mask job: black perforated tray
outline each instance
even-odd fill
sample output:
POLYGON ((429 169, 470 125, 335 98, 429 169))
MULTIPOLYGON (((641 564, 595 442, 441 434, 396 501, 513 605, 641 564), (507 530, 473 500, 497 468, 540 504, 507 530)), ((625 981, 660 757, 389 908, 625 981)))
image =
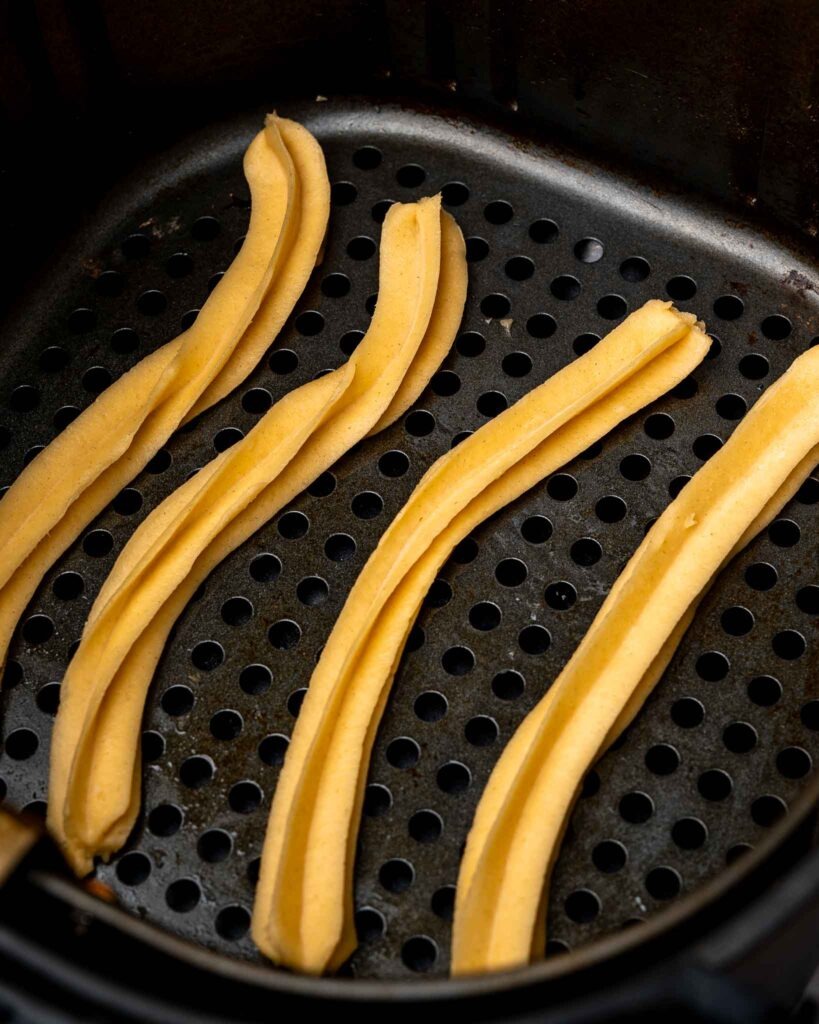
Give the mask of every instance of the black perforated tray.
MULTIPOLYGON (((623 564, 651 522, 765 388, 819 332, 819 304, 806 267, 787 251, 685 198, 664 195, 473 127, 414 112, 328 102, 292 110, 316 132, 327 154, 334 199, 326 257, 269 357, 234 395, 177 436, 47 576, 14 642, 3 694, 0 790, 14 806, 45 809, 49 735, 61 677, 98 586, 137 523, 194 470, 252 426, 272 400, 346 358, 367 326, 377 287, 377 244, 386 202, 442 191, 469 242, 470 286, 462 332, 438 375, 405 420, 354 451, 217 570, 181 620, 158 671, 145 719, 145 814, 124 852, 98 874, 133 913, 231 956, 255 957, 247 931, 267 806, 311 669, 356 574, 423 471, 451 445, 586 349, 626 313, 653 297, 667 297, 706 320, 714 339, 710 356, 688 381, 490 521, 456 551, 429 596, 396 681, 374 751, 356 874, 356 901, 362 944, 348 968, 357 976, 389 978, 447 971, 451 908, 459 856, 478 797, 500 749, 564 664, 623 564)), ((814 476, 776 522, 720 577, 643 714, 589 777, 554 874, 549 918, 550 954, 638 922, 717 873, 757 842, 799 792, 819 751, 819 700, 815 700, 819 610, 819 482, 814 476)), ((260 119, 245 118, 187 143, 122 188, 23 306, 3 351, 2 484, 9 484, 23 465, 111 380, 189 323, 244 233, 249 209, 239 156, 260 119)))

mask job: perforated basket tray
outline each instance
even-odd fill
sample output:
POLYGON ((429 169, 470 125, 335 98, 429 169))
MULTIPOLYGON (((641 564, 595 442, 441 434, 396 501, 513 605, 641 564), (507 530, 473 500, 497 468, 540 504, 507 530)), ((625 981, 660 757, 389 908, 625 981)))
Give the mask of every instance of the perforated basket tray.
MULTIPOLYGON (((332 102, 288 109, 315 131, 326 151, 335 198, 325 258, 269 356, 234 395, 177 435, 47 575, 15 639, 4 685, 0 790, 12 805, 44 810, 50 730, 63 672, 96 591, 136 524, 186 477, 251 428, 273 400, 349 355, 368 323, 376 295, 379 227, 387 203, 441 191, 468 238, 471 286, 457 345, 416 406, 400 423, 358 447, 216 571, 181 620, 159 668, 145 720, 144 815, 123 853, 97 873, 133 913, 231 957, 255 958, 247 930, 267 807, 310 672, 356 574, 423 472, 441 453, 589 347, 627 312, 653 297, 668 297, 705 319, 714 339, 710 356, 684 384, 487 523, 456 550, 427 599, 396 681, 374 750, 355 881, 361 945, 347 969, 358 976, 385 978, 447 973, 451 909, 459 857, 478 797, 499 751, 569 657, 621 567, 660 510, 725 438, 760 393, 819 332, 811 271, 788 251, 697 203, 655 192, 476 127, 406 110, 332 102)), ((642 920, 717 874, 761 838, 799 793, 819 752, 819 700, 814 699, 819 607, 819 481, 812 477, 777 521, 722 574, 637 723, 588 777, 555 871, 548 920, 550 956, 642 920)), ((3 350, 2 481, 4 485, 114 378, 190 322, 242 239, 249 211, 239 156, 260 119, 248 117, 189 141, 121 188, 23 304, 3 350)))

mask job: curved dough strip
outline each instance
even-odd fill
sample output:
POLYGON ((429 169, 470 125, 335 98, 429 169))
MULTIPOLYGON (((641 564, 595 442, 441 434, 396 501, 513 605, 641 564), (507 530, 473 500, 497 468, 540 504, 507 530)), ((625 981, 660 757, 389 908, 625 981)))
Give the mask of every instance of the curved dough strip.
MULTIPOLYGON (((551 703, 549 696, 550 690, 520 725, 507 744, 489 779, 479 802, 460 865, 456 895, 456 917, 460 915, 475 874, 476 867, 489 841, 492 826, 508 797, 531 742, 549 714, 551 703)), ((693 619, 700 602, 710 588, 710 582, 682 618, 623 708, 601 747, 601 753, 613 743, 634 720, 663 674, 693 619)), ((819 461, 819 446, 802 461, 779 489, 732 550, 728 558, 712 579, 759 533, 765 529, 791 499, 819 461)), ((532 944, 532 957, 542 955, 546 936, 545 919, 538 921, 532 944)), ((612 586, 611 595, 617 593, 625 581, 625 569, 612 586)), ((547 901, 543 898, 541 909, 545 915, 547 901)), ((545 894, 547 890, 551 863, 546 876, 545 894)))
MULTIPOLYGON (((382 688, 382 695, 386 697, 408 634, 429 589, 452 550, 480 524, 611 431, 621 422, 654 400, 688 375, 703 357, 708 347, 697 331, 692 337, 660 356, 643 371, 544 442, 467 506, 418 561, 387 603, 383 612, 373 624, 366 642, 365 654, 355 667, 355 686, 360 688, 372 679, 371 685, 382 688), (388 672, 383 671, 391 657, 392 662, 388 672)), ((351 815, 346 854, 348 877, 351 881, 355 849, 356 827, 360 814, 351 815)), ((365 785, 370 749, 380 715, 375 712, 371 734, 364 744, 363 771, 356 784, 359 789, 365 785)), ((342 732, 346 742, 351 736, 346 723, 342 732)), ((348 883, 345 891, 352 892, 348 883)))
MULTIPOLYGON (((347 601, 315 671, 293 735, 271 809, 254 914, 254 939, 266 955, 315 974, 342 959, 354 944, 349 918, 350 835, 360 797, 356 787, 367 752, 364 739, 374 718, 373 705, 387 696, 381 688, 388 682, 397 654, 394 641, 371 653, 368 644, 372 627, 404 576, 467 505, 525 458, 531 451, 608 397, 652 362, 683 340, 687 352, 684 371, 650 396, 655 397, 682 377, 703 357, 706 337, 666 303, 652 302, 632 316, 585 357, 570 365, 441 459, 427 473, 370 558, 347 601), (356 716, 357 725, 336 729, 337 715, 356 716), (366 656, 374 662, 365 673, 359 663, 366 656), (351 688, 357 696, 344 708, 346 694, 351 688)), ((402 639, 415 607, 400 613, 392 631, 402 639)), ((562 455, 555 468, 590 443, 562 455)), ((535 476, 517 494, 540 478, 535 476)))
POLYGON ((813 350, 800 357, 754 406, 722 449, 696 475, 653 526, 601 608, 593 624, 548 694, 521 727, 532 736, 523 756, 514 737, 510 744, 517 773, 511 783, 503 786, 503 802, 489 824, 483 818, 472 842, 482 847, 476 864, 470 856, 471 881, 461 897, 453 939, 453 972, 458 973, 507 968, 524 964, 538 945, 539 908, 531 893, 542 890, 579 783, 589 766, 618 727, 621 716, 635 713, 647 690, 640 682, 658 678, 652 667, 670 657, 669 638, 681 636, 687 618, 714 575, 757 525, 773 513, 774 495, 788 496, 809 470, 819 438, 819 352, 813 350))

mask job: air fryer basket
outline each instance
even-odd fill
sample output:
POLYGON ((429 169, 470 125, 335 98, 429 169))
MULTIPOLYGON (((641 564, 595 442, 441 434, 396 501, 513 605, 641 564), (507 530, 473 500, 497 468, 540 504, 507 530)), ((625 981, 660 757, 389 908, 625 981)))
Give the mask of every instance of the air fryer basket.
MULTIPOLYGON (((480 528, 456 550, 428 597, 395 683, 373 755, 356 875, 356 903, 361 945, 346 970, 356 978, 398 982, 446 975, 452 900, 460 853, 478 797, 500 749, 567 660, 625 561, 660 510, 722 442, 755 399, 819 333, 815 273, 796 234, 786 242, 781 226, 799 220, 809 236, 814 198, 787 169, 794 141, 817 129, 790 105, 790 136, 770 109, 768 124, 782 132, 778 172, 747 144, 755 110, 721 141, 733 164, 721 162, 713 107, 668 110, 683 70, 669 63, 666 102, 643 123, 649 44, 632 40, 629 58, 612 47, 608 78, 597 79, 596 55, 615 5, 573 5, 598 18, 583 55, 569 46, 576 17, 556 3, 549 32, 531 4, 506 22, 490 4, 482 35, 467 23, 474 4, 427 3, 422 23, 388 3, 361 23, 386 56, 374 66, 380 100, 340 97, 344 72, 317 60, 308 100, 257 89, 252 113, 234 114, 151 158, 124 181, 16 307, 0 355, 4 392, 3 485, 111 381, 190 321, 240 243, 249 213, 239 156, 261 117, 260 99, 303 121, 323 143, 333 186, 333 208, 325 258, 267 359, 234 395, 178 434, 48 574, 17 633, 4 683, 0 778, 11 806, 44 811, 49 735, 60 679, 96 590, 137 523, 191 473, 250 429, 272 400, 349 356, 369 321, 377 289, 377 243, 386 204, 440 191, 467 236, 471 287, 456 347, 404 421, 361 445, 217 569, 180 621, 160 666, 146 713, 144 814, 125 851, 97 873, 131 914, 227 957, 261 964, 246 933, 267 805, 314 661, 362 564, 426 467, 462 437, 588 348, 628 312, 662 295, 705 319, 714 340, 709 356, 690 379, 480 528), (635 178, 509 130, 546 110, 554 132, 598 148, 676 173, 675 179, 635 178), (533 75, 530 31, 556 48, 573 74, 572 96, 560 98, 533 75), (438 96, 445 113, 385 94, 391 70, 428 98, 436 88, 466 92, 467 111, 438 96), (766 207, 753 221, 719 202, 740 199, 766 207), (638 80, 611 92, 614 66, 638 80), (660 123, 680 118, 682 139, 660 123), (710 205, 680 185, 712 193, 710 205)), ((579 961, 559 955, 630 927, 657 936, 655 915, 692 893, 716 895, 777 843, 819 757, 819 701, 813 690, 819 646, 819 480, 814 475, 771 527, 721 575, 642 715, 588 777, 554 874, 548 926, 550 974, 579 961)), ((166 64, 144 67, 134 39, 131 72, 181 103, 182 83, 158 80, 166 64)), ((122 11, 102 4, 112 55, 122 11)), ((706 99, 690 64, 687 97, 706 99)), ((337 4, 327 12, 351 17, 365 6, 337 4)), ((148 4, 145 35, 163 23, 148 4)), ((262 5, 241 4, 232 13, 240 21, 262 5)), ((290 86, 304 89, 294 56, 290 86)), ((240 108, 247 86, 237 81, 233 93, 240 108)), ((741 82, 746 64, 728 69, 741 82)))

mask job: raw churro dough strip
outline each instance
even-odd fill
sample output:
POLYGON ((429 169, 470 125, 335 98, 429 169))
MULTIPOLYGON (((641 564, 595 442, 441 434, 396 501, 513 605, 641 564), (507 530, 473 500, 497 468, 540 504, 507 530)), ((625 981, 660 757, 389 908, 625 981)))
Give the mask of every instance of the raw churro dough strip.
MULTIPOLYGON (((708 344, 698 334, 686 344, 679 344, 661 356, 645 370, 545 442, 471 503, 436 540, 400 585, 373 626, 366 644, 367 657, 371 660, 380 649, 382 662, 393 652, 393 666, 373 684, 381 687, 386 698, 403 650, 406 636, 434 579, 455 546, 482 522, 567 462, 573 455, 583 451, 629 416, 648 404, 688 375, 703 357, 708 344)), ((346 855, 348 878, 345 888, 350 893, 359 812, 351 817, 346 855)), ((371 746, 381 713, 373 714, 372 733, 364 745, 363 770, 357 784, 359 794, 363 794, 371 746)), ((356 681, 371 675, 362 661, 356 667, 356 681)))
MULTIPOLYGON (((254 939, 266 955, 315 974, 348 955, 355 943, 348 916, 349 898, 345 881, 349 874, 360 765, 367 752, 364 738, 389 681, 404 634, 427 587, 403 604, 388 632, 389 639, 370 653, 370 635, 392 593, 413 566, 470 503, 497 484, 495 499, 480 507, 477 522, 530 486, 547 471, 548 459, 527 476, 523 466, 534 449, 548 445, 605 400, 621 411, 619 418, 605 420, 604 433, 640 405, 617 404, 618 391, 660 359, 680 361, 675 348, 686 350, 678 375, 667 375, 660 390, 644 389, 648 402, 683 377, 702 359, 708 343, 701 331, 666 304, 654 301, 636 313, 586 357, 569 366, 473 436, 431 468, 383 538, 350 594, 313 677, 287 756, 271 810, 254 915, 254 939), (346 714, 357 724, 336 730, 335 717, 346 714), (343 708, 347 689, 361 695, 352 708, 343 708), (511 474, 518 483, 503 489, 504 474, 511 474), (369 657, 374 668, 363 671, 360 662, 369 657)), ((555 469, 601 435, 594 433, 575 448, 561 448, 557 439, 555 469)), ((459 535, 432 560, 432 574, 457 541, 459 535)))
MULTIPOLYGON (((460 913, 473 879, 476 865, 486 844, 492 824, 504 804, 529 745, 549 713, 550 704, 548 691, 532 713, 525 718, 505 747, 489 779, 477 809, 460 865, 456 895, 456 915, 460 913)), ((609 747, 633 721, 666 669, 688 627, 693 619, 702 597, 709 591, 710 583, 677 625, 621 712, 603 745, 603 750, 609 747)), ((819 448, 815 448, 794 471, 752 524, 729 555, 726 564, 775 518, 784 505, 793 497, 819 460, 819 448)), ((545 940, 545 924, 537 930, 533 944, 533 956, 538 955, 545 940)), ((625 569, 613 585, 611 593, 618 593, 626 577, 625 569)))
POLYGON ((538 944, 539 906, 531 894, 542 891, 581 778, 618 727, 620 715, 635 713, 637 703, 647 695, 640 686, 657 659, 670 655, 666 646, 718 570, 758 524, 773 513, 774 495, 787 496, 807 473, 819 441, 819 352, 812 350, 802 355, 756 404, 725 445, 698 473, 655 523, 596 616, 594 623, 547 695, 520 728, 533 733, 522 758, 514 737, 510 744, 517 770, 491 823, 482 822, 473 840, 482 848, 466 892, 462 894, 453 935, 453 972, 460 973, 508 968, 525 964, 538 944))
POLYGON ((25 469, 0 504, 0 653, 4 658, 13 629, 45 572, 88 524, 143 467, 181 422, 228 392, 273 339, 303 289, 323 239, 329 210, 329 186, 320 147, 303 127, 273 115, 246 152, 245 169, 253 198, 246 242, 191 327, 182 336, 158 349, 112 385, 25 469), (47 504, 31 498, 46 491, 51 497, 47 504))

